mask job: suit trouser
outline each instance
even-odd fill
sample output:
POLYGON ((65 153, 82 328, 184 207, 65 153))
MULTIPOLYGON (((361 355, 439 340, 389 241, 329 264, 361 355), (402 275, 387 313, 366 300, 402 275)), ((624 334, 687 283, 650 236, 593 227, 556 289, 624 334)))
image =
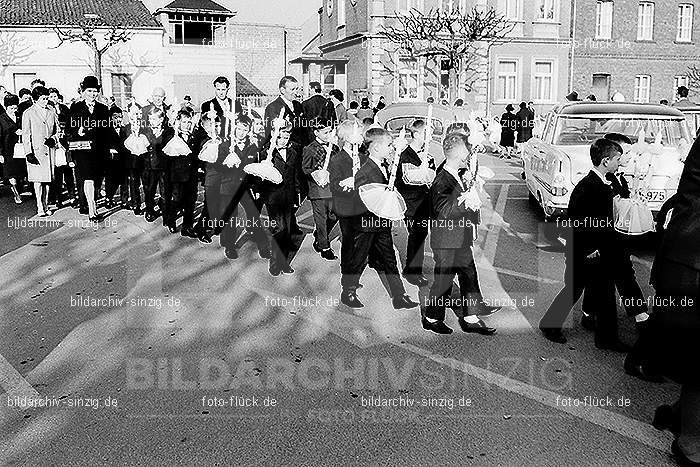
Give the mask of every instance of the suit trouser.
POLYGON ((389 287, 389 292, 392 298, 400 297, 405 294, 405 288, 399 274, 398 267, 394 250, 391 229, 371 232, 359 231, 355 234, 355 240, 347 276, 345 289, 354 290, 358 288, 360 278, 371 256, 378 264, 379 270, 384 271, 389 287))
POLYGON ((141 208, 141 188, 143 185, 144 191, 147 184, 147 178, 144 170, 140 168, 132 168, 128 170, 128 185, 132 208, 141 208))
MULTIPOLYGON (((79 208, 87 211, 88 207, 87 201, 84 190, 84 183, 85 179, 81 176, 79 170, 76 173, 76 182, 78 191, 79 203, 79 208)), ((103 181, 103 177, 99 177, 94 180, 94 196, 96 202, 99 197, 103 181)))
POLYGON ((329 234, 337 222, 337 218, 332 208, 332 198, 323 198, 319 199, 311 199, 312 208, 315 226, 314 236, 316 249, 325 250, 330 248, 329 234))
POLYGON ((68 192, 68 199, 73 200, 76 196, 75 184, 72 167, 67 166, 55 167, 54 174, 54 179, 49 193, 52 200, 56 202, 61 202, 62 200, 63 185, 64 183, 68 192))
POLYGON ((156 192, 159 186, 160 186, 166 199, 169 192, 169 183, 164 183, 164 178, 165 174, 164 170, 158 169, 146 169, 144 172, 145 183, 144 184, 144 193, 146 212, 151 213, 155 213, 156 198, 156 192))
POLYGON ((120 189, 120 200, 122 204, 126 204, 129 199, 129 190, 128 192, 129 183, 128 176, 121 174, 106 174, 106 199, 111 200, 116 193, 117 189, 120 189))
POLYGON ((270 245, 272 255, 270 261, 271 266, 281 268, 288 265, 291 253, 294 249, 292 234, 292 219, 293 215, 291 206, 283 206, 266 203, 267 209, 270 220, 270 231, 272 238, 270 245))
MULTIPOLYGON (((194 228, 195 224, 195 212, 198 193, 198 184, 197 173, 193 171, 190 175, 190 179, 182 184, 182 199, 180 208, 182 209, 183 215, 183 219, 182 228, 194 228)), ((203 214, 206 210, 206 206, 203 211, 203 214)))
MULTIPOLYGON (((634 267, 630 257, 630 253, 627 244, 628 241, 623 234, 616 234, 616 238, 615 257, 613 262, 614 270, 614 282, 628 316, 633 316, 648 311, 645 297, 636 279, 634 267)), ((582 310, 587 314, 591 316, 595 314, 595 301, 591 301, 592 294, 584 291, 582 310)))
POLYGON ((609 271, 610 267, 602 262, 601 258, 589 259, 583 256, 574 257, 570 254, 566 259, 566 265, 564 277, 565 284, 550 306, 540 323, 540 327, 547 328, 561 329, 574 304, 579 300, 584 290, 589 289, 591 293, 590 304, 596 313, 595 336, 596 343, 602 344, 617 340, 617 325, 614 282, 609 271))
POLYGON ((428 235, 428 218, 420 215, 405 218, 404 222, 407 228, 408 234, 406 258, 406 264, 403 271, 404 275, 422 275, 423 271, 423 266, 425 254, 425 241, 428 235))
POLYGON ((170 187, 167 194, 169 195, 165 200, 166 209, 164 212, 164 216, 163 221, 166 226, 175 226, 177 221, 178 213, 184 206, 186 191, 186 186, 188 182, 176 182, 170 181, 167 185, 170 187))
POLYGON ((425 313, 428 318, 444 321, 446 306, 450 306, 458 318, 475 313, 480 297, 475 291, 474 284, 478 283, 473 255, 471 247, 466 246, 458 249, 433 249, 435 262, 433 283, 430 288, 428 303, 425 308, 425 313), (456 274, 459 284, 459 295, 457 303, 451 298, 453 281, 456 274))

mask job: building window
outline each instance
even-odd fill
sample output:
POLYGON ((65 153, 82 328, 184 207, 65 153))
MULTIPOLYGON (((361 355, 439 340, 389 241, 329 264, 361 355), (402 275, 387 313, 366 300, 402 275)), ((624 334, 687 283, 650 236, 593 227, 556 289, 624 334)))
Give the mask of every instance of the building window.
POLYGON ((326 8, 328 16, 331 17, 333 12, 333 0, 327 0, 326 4, 326 8))
POLYGON ((681 86, 685 86, 687 89, 689 86, 689 78, 686 74, 682 76, 675 76, 674 79, 674 90, 676 90, 681 86))
POLYGON ((538 0, 538 7, 536 13, 536 19, 543 20, 548 20, 553 21, 555 18, 555 6, 556 0, 538 0))
POLYGON ((678 27, 676 40, 679 42, 691 42, 692 38, 693 18, 694 8, 692 4, 680 4, 678 8, 678 27))
POLYGON ((422 4, 421 6, 422 0, 398 0, 397 7, 397 13, 408 14, 411 10, 415 9, 421 11, 422 11, 422 4))
POLYGON ((445 12, 449 13, 457 10, 462 12, 466 11, 466 0, 439 0, 439 8, 441 12, 445 12))
POLYGON ((400 99, 407 100, 418 99, 419 81, 418 61, 408 58, 401 58, 399 64, 399 69, 398 73, 399 77, 398 86, 398 98, 400 99))
POLYGON ((552 61, 536 61, 534 65, 533 82, 534 87, 533 94, 533 99, 539 101, 553 101, 553 75, 554 65, 552 61))
POLYGON ((522 0, 505 0, 504 11, 505 18, 511 20, 522 20, 522 0))
POLYGON ((637 40, 653 40, 654 16, 654 3, 650 2, 640 2, 638 12, 638 23, 637 40))
POLYGON ((642 103, 646 103, 650 102, 650 98, 651 76, 647 75, 638 75, 635 79, 635 85, 634 98, 635 102, 642 103))
POLYGON ((338 0, 338 10, 337 15, 338 27, 341 27, 346 25, 346 17, 345 4, 345 0, 338 0))
POLYGON ((114 98, 117 105, 122 108, 125 109, 132 96, 132 79, 130 75, 126 74, 122 74, 112 73, 111 77, 112 81, 112 95, 114 98))
POLYGON ((516 98, 516 94, 518 70, 518 63, 514 60, 501 60, 498 62, 497 75, 497 99, 500 101, 514 101, 516 98))
POLYGON ((598 39, 608 40, 612 38, 613 8, 613 2, 608 0, 598 0, 596 4, 596 29, 595 38, 598 39))
POLYGON ((320 81, 322 85, 322 90, 324 94, 326 94, 333 89, 342 87, 339 84, 339 78, 345 74, 345 64, 332 64, 330 65, 325 65, 321 70, 321 74, 320 81))
POLYGON ((174 44, 195 45, 224 45, 226 38, 226 17, 219 15, 189 14, 175 14, 171 13, 169 16, 170 42, 174 44))

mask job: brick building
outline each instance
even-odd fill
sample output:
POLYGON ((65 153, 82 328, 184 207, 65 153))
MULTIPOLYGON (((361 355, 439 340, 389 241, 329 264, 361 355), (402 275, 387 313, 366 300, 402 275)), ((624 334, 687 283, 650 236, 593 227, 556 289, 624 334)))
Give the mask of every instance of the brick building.
POLYGON ((547 0, 324 0, 319 16, 320 31, 318 41, 318 55, 304 67, 305 74, 313 74, 314 67, 330 70, 322 78, 332 73, 335 84, 346 85, 342 90, 352 99, 357 100, 367 95, 375 102, 381 95, 389 102, 408 100, 425 100, 431 96, 438 100, 444 97, 446 88, 449 84, 449 73, 440 61, 396 55, 394 46, 378 37, 381 26, 395 20, 396 12, 405 12, 414 7, 426 13, 432 8, 470 8, 475 5, 487 5, 505 13, 514 24, 508 42, 492 47, 487 59, 480 65, 478 79, 472 81, 462 73, 458 94, 471 107, 492 113, 500 113, 506 104, 532 100, 542 111, 564 98, 569 86, 569 63, 571 28, 571 5, 569 1, 547 0))
POLYGON ((592 93, 599 100, 606 100, 616 92, 622 93, 628 101, 658 103, 662 98, 673 102, 678 85, 688 85, 688 65, 700 65, 699 35, 697 10, 700 5, 699 0, 666 0, 653 2, 645 0, 577 0, 573 64, 573 88, 582 96, 592 93))

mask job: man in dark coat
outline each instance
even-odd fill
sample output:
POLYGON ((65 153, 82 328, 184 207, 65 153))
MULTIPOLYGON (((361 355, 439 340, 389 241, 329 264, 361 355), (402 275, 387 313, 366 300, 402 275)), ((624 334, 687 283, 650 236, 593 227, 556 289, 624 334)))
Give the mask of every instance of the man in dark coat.
POLYGON ((145 209, 145 219, 149 222, 153 222, 157 217, 155 209, 157 187, 162 187, 159 203, 163 217, 163 222, 165 227, 165 213, 169 211, 171 199, 171 187, 170 180, 166 179, 165 175, 168 162, 163 150, 168 143, 175 135, 174 129, 166 124, 165 117, 161 109, 153 108, 148 115, 149 125, 143 132, 149 143, 147 152, 144 159, 144 171, 146 183, 144 187, 145 209))
POLYGON ((307 141, 312 142, 315 138, 313 133, 315 127, 320 125, 330 127, 334 127, 337 122, 334 105, 330 100, 323 96, 320 82, 311 82, 309 86, 312 95, 302 103, 303 112, 306 119, 309 123, 309 135, 307 141))
MULTIPOLYGON (((72 203, 76 203, 77 194, 75 188, 75 182, 72 168, 68 165, 54 168, 54 178, 49 195, 50 204, 56 204, 57 208, 61 207, 63 188, 64 182, 68 193, 68 200, 72 203)), ((60 131, 64 135, 60 142, 63 148, 67 150, 68 143, 65 137, 65 131, 68 124, 69 116, 69 108, 61 102, 62 98, 57 88, 49 88, 49 103, 54 109, 57 115, 60 131)))
MULTIPOLYGON (((347 286, 341 294, 341 302, 347 306, 354 308, 363 307, 355 292, 359 286, 359 280, 366 266, 371 255, 377 261, 380 270, 385 273, 392 299, 392 304, 395 309, 413 308, 419 305, 406 294, 404 285, 399 274, 391 231, 392 221, 380 218, 364 206, 363 211, 358 218, 360 223, 353 248, 354 253, 349 267, 350 271, 347 286)), ((389 170, 387 166, 389 158, 393 156, 394 150, 391 136, 386 130, 379 128, 370 128, 365 136, 369 152, 369 157, 367 161, 359 170, 355 178, 355 185, 359 191, 362 187, 369 184, 387 184, 389 179, 389 170)), ((401 141, 402 146, 400 150, 405 149, 405 141, 401 141)))
MULTIPOLYGON (((407 209, 405 216, 405 223, 408 233, 406 257, 406 265, 402 273, 405 279, 410 283, 419 287, 428 286, 428 281, 423 275, 423 269, 425 245, 429 230, 428 223, 430 212, 430 190, 428 184, 425 180, 417 180, 412 177, 410 170, 420 167, 423 161, 419 155, 424 149, 427 153, 427 143, 424 139, 426 127, 425 121, 416 119, 411 126, 412 138, 411 142, 401 155, 396 180, 396 188, 406 201, 407 209)), ((434 160, 430 158, 429 169, 435 170, 434 160)))
POLYGON ((213 83, 215 96, 211 99, 202 103, 201 108, 202 113, 208 112, 213 110, 216 114, 221 122, 221 132, 219 136, 222 138, 229 137, 233 129, 233 125, 235 120, 235 116, 241 113, 241 105, 236 99, 235 103, 232 98, 228 96, 230 85, 230 81, 225 76, 220 76, 215 79, 213 83))
MULTIPOLYGON (((460 327, 464 332, 491 335, 497 331, 493 328, 489 327, 477 316, 476 311, 481 297, 472 291, 479 288, 474 286, 478 280, 472 251, 472 247, 479 218, 478 208, 467 205, 462 196, 474 188, 464 184, 459 170, 468 167, 471 159, 477 156, 471 152, 471 146, 468 142, 468 136, 460 133, 453 133, 445 137, 443 146, 446 162, 438 173, 430 189, 431 221, 432 231, 430 240, 435 260, 434 278, 425 308, 425 315, 422 319, 422 328, 441 334, 448 334, 453 331, 444 323, 446 307, 449 303, 457 316, 460 327), (456 274, 460 291, 458 304, 451 303, 452 284, 456 274)), ((476 164, 471 165, 476 171, 476 164)))
POLYGON ((517 120, 517 143, 523 143, 529 141, 532 137, 534 122, 534 115, 525 102, 521 102, 519 110, 516 114, 517 120))
POLYGON ((585 289, 591 293, 592 301, 591 305, 596 310, 595 329, 595 343, 598 348, 624 352, 630 349, 618 340, 614 283, 615 242, 613 206, 613 193, 610 182, 606 178, 606 174, 617 172, 623 150, 616 142, 600 138, 591 146, 590 153, 594 167, 576 186, 571 195, 568 207, 568 214, 572 229, 571 240, 567 241, 566 264, 564 279, 565 285, 554 300, 538 326, 546 338, 556 343, 567 343, 562 331, 562 327, 572 307, 578 300, 585 289))
POLYGON ((120 191, 120 207, 124 209, 128 207, 129 192, 128 187, 128 174, 126 168, 127 151, 123 145, 123 140, 121 140, 121 133, 123 113, 119 107, 113 106, 110 110, 110 127, 107 132, 108 149, 109 153, 105 169, 106 191, 106 206, 108 209, 113 207, 113 203, 112 199, 118 188, 120 191))

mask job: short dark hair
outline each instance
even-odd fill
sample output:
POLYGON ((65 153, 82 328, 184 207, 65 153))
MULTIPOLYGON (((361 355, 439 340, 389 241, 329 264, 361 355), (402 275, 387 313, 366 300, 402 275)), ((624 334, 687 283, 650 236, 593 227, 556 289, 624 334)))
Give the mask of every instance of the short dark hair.
POLYGON ((31 86, 34 87, 34 85, 38 84, 43 87, 47 86, 46 85, 45 81, 41 79, 37 78, 31 82, 31 86))
POLYGON ((214 87, 215 85, 220 83, 225 84, 226 84, 228 88, 230 86, 230 82, 228 78, 224 76, 218 76, 213 82, 214 87))
POLYGON ((149 117, 152 115, 157 115, 163 118, 165 118, 165 114, 164 114, 163 110, 153 107, 148 113, 147 117, 149 117))
POLYGON ((426 121, 422 119, 415 119, 411 125, 411 130, 414 132, 423 130, 426 126, 426 121))
POLYGON ((19 91, 18 95, 20 99, 21 98, 25 96, 23 95, 32 95, 32 91, 26 88, 21 88, 19 91))
POLYGON ((391 134, 386 130, 382 128, 371 128, 366 131, 365 136, 365 143, 368 147, 372 144, 380 140, 385 137, 391 137, 391 134))
POLYGON ((252 126, 252 120, 247 115, 243 114, 242 114, 238 116, 236 120, 236 124, 240 123, 248 126, 252 126))
POLYGON ((329 96, 335 97, 337 100, 342 102, 344 99, 344 95, 342 91, 337 89, 332 89, 334 90, 329 91, 329 96))
POLYGON ((188 108, 181 108, 178 112, 176 116, 176 120, 178 120, 184 117, 190 118, 194 115, 193 111, 188 108))
POLYGON ((592 163, 596 167, 600 165, 603 159, 607 158, 614 157, 615 153, 622 154, 623 150, 619 144, 606 138, 600 138, 593 143, 590 149, 590 155, 592 163))
POLYGON ((351 103, 350 101, 349 108, 352 110, 359 108, 359 105, 357 101, 352 101, 351 103))
POLYGON ((526 101, 525 103, 524 101, 519 104, 520 109, 525 109, 527 106, 526 101))
POLYGON ((661 99, 660 102, 661 105, 668 105, 669 103, 670 102, 666 99, 661 99))
POLYGON ((609 133, 604 136, 605 139, 612 141, 618 144, 630 144, 631 146, 632 142, 631 139, 626 135, 618 133, 609 133))
POLYGON ((41 96, 46 96, 50 95, 48 89, 43 86, 40 85, 36 87, 30 92, 34 101, 38 100, 41 96))
POLYGON ((457 106, 463 106, 464 104, 464 100, 462 98, 458 98, 455 102, 454 105, 457 106))
POLYGON ((122 109, 115 105, 111 107, 110 107, 109 111, 110 117, 116 114, 123 114, 122 109))
POLYGON ((49 95, 54 93, 60 96, 60 93, 58 89, 54 87, 50 87, 52 88, 48 88, 49 95))
POLYGON ((362 122, 362 123, 366 125, 370 125, 374 123, 374 119, 371 117, 365 117, 362 122))
POLYGON ((279 86, 280 89, 285 87, 288 82, 298 83, 297 79, 293 76, 287 75, 280 79, 279 86))
POLYGON ((319 82, 315 82, 315 81, 309 83, 310 88, 314 90, 314 92, 319 93, 321 93, 322 89, 321 85, 319 82))
POLYGON ((468 139, 468 135, 461 132, 453 132, 446 136, 443 142, 443 151, 445 156, 454 149, 461 146, 464 146, 471 149, 471 146, 468 139))
POLYGON ((683 98, 687 98, 689 93, 689 89, 685 86, 679 86, 677 90, 679 97, 683 98))

